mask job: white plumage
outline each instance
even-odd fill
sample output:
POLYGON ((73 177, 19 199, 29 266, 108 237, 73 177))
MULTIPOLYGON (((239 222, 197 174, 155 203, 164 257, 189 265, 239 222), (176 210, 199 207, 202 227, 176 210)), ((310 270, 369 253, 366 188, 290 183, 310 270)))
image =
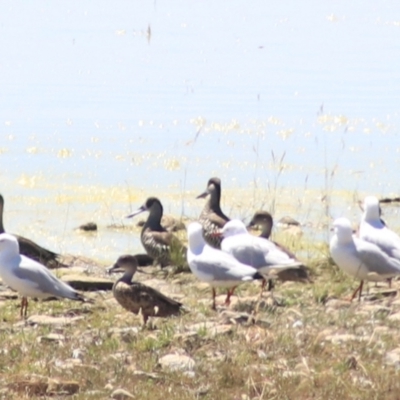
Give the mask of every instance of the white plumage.
POLYGON ((351 300, 355 297, 358 291, 360 299, 364 280, 375 281, 380 281, 388 279, 400 274, 400 261, 391 257, 374 244, 353 236, 350 221, 345 218, 339 218, 334 221, 334 234, 330 242, 330 252, 333 259, 338 266, 345 272, 361 281, 360 285, 353 294, 351 300))
POLYGON ((213 248, 205 243, 202 232, 202 227, 199 223, 195 222, 189 225, 187 231, 189 244, 187 254, 187 259, 190 269, 197 278, 209 284, 213 289, 213 307, 215 310, 215 287, 224 287, 230 289, 227 295, 226 304, 229 305, 230 297, 233 293, 235 287, 242 283, 251 281, 255 279, 262 279, 255 269, 238 261, 232 256, 222 251, 213 248))
POLYGON ((46 298, 54 296, 76 300, 84 301, 83 297, 71 287, 57 278, 43 265, 23 255, 19 255, 19 246, 16 238, 9 234, 4 233, 0 235, 0 275, 4 283, 22 295, 21 311, 21 315, 26 316, 28 303, 26 297, 46 298))

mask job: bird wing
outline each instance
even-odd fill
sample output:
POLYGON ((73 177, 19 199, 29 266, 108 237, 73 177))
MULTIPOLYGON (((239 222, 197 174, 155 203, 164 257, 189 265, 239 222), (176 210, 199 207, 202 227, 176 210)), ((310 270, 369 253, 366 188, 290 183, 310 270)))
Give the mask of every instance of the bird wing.
POLYGON ((37 290, 41 293, 55 296, 76 299, 78 295, 76 291, 65 283, 61 281, 50 272, 47 268, 33 260, 22 255, 19 267, 14 270, 14 274, 27 285, 37 290))
POLYGON ((377 246, 373 244, 357 238, 353 238, 356 249, 360 259, 367 269, 368 269, 369 273, 373 273, 384 276, 394 276, 400 273, 400 261, 394 258, 389 256, 377 246))
POLYGON ((223 240, 221 249, 233 255, 239 262, 258 268, 268 266, 272 266, 289 265, 293 266, 299 264, 296 260, 294 260, 286 253, 281 250, 272 242, 263 238, 253 236, 249 234, 241 234, 228 237, 223 240))
POLYGON ((228 223, 229 219, 229 218, 224 215, 221 210, 221 215, 220 215, 215 212, 208 212, 206 216, 204 217, 207 219, 213 224, 220 228, 223 228, 227 221, 228 223))
POLYGON ((136 282, 132 282, 130 286, 132 292, 136 292, 139 296, 140 302, 151 304, 163 303, 167 305, 175 306, 180 307, 183 304, 165 295, 159 291, 149 286, 136 282))
POLYGON ((215 252, 208 251, 204 252, 200 255, 193 258, 190 263, 191 268, 193 266, 201 279, 207 282, 218 281, 235 281, 250 280, 257 271, 251 267, 240 263, 232 256, 216 249, 215 252))
POLYGON ((394 232, 389 229, 385 226, 380 225, 374 226, 364 220, 360 225, 360 235, 361 239, 365 240, 378 246, 386 253, 390 256, 400 260, 400 237, 394 232))

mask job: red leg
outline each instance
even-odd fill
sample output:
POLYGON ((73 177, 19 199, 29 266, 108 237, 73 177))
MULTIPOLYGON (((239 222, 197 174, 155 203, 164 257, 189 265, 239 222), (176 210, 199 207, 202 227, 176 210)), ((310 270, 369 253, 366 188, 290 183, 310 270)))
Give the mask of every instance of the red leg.
POLYGON ((213 300, 212 307, 213 310, 216 310, 216 300, 215 302, 216 295, 216 291, 214 287, 212 289, 212 296, 213 300))
POLYGON ((362 280, 360 283, 359 287, 356 289, 350 299, 351 302, 355 297, 357 294, 358 292, 359 294, 359 302, 361 299, 361 295, 364 281, 362 280))
POLYGON ((27 315, 28 301, 26 297, 22 297, 21 303, 21 307, 20 314, 21 318, 26 318, 27 315))
POLYGON ((230 298, 233 294, 236 287, 234 287, 230 289, 227 292, 227 296, 225 301, 225 305, 228 306, 230 305, 230 298))

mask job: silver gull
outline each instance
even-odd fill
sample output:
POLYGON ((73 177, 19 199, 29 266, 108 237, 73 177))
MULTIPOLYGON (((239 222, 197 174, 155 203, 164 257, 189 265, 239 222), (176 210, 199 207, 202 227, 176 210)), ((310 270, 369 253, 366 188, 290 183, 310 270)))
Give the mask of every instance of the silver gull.
POLYGON ((190 268, 194 275, 200 280, 209 284, 212 288, 213 303, 212 308, 216 309, 215 299, 216 295, 215 287, 223 287, 228 289, 225 304, 230 305, 230 298, 233 293, 235 288, 240 284, 263 278, 255 269, 238 261, 232 256, 220 250, 213 248, 205 243, 203 236, 201 223, 193 222, 188 227, 187 231, 189 244, 187 252, 187 260, 190 268))
POLYGON ((334 221, 334 234, 330 242, 330 253, 335 263, 347 274, 361 280, 360 284, 351 297, 352 301, 358 292, 360 301, 364 280, 373 281, 379 281, 386 280, 400 274, 400 261, 390 256, 374 244, 353 236, 352 228, 349 220, 345 218, 339 218, 334 221))
POLYGON ((19 253, 19 247, 17 239, 13 236, 3 232, 0 236, 0 275, 4 283, 22 295, 21 310, 21 317, 26 317, 27 313, 28 303, 27 297, 43 298, 56 297, 67 298, 73 300, 86 301, 83 297, 71 287, 57 278, 43 265, 19 253))

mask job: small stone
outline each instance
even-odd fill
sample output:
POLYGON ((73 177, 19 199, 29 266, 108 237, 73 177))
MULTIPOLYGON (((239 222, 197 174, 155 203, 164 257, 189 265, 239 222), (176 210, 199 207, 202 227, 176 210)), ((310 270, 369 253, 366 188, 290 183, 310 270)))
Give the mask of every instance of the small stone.
POLYGON ((385 358, 385 362, 386 364, 395 366, 398 370, 400 367, 400 347, 386 353, 385 358))
POLYGON ((338 309, 345 308, 349 308, 351 304, 350 302, 346 300, 334 299, 329 299, 325 304, 326 307, 329 308, 338 309))
POLYGON ((227 334, 232 332, 232 327, 233 326, 224 324, 220 325, 212 322, 208 322, 199 323, 189 326, 188 328, 190 332, 196 332, 194 333, 204 332, 205 336, 209 338, 212 338, 218 335, 220 335, 227 334))
POLYGON ((122 340, 126 343, 132 343, 136 338, 139 331, 140 330, 136 327, 128 327, 124 328, 112 328, 107 331, 108 335, 111 337, 122 340))
POLYGON ((168 369, 172 371, 183 371, 192 370, 195 365, 195 361, 190 357, 186 355, 176 354, 167 354, 159 359, 158 362, 161 365, 162 369, 168 369))
POLYGON ((83 224, 78 227, 77 229, 82 230, 88 232, 98 231, 97 230, 97 224, 93 222, 90 222, 83 224))
POLYGON ((79 383, 74 381, 67 381, 61 382, 57 380, 50 379, 49 381, 49 385, 47 390, 47 394, 51 395, 55 395, 64 394, 71 395, 76 393, 79 391, 80 387, 79 383))
POLYGON ((301 320, 297 320, 292 324, 292 328, 302 328, 303 326, 303 322, 301 320))
POLYGON ((53 326, 60 325, 70 325, 80 320, 84 319, 84 317, 83 316, 71 317, 72 318, 64 317, 57 317, 42 315, 31 315, 25 322, 29 325, 49 325, 53 326))
POLYGON ((160 376, 154 373, 151 373, 139 370, 133 370, 132 373, 131 377, 134 378, 136 378, 138 380, 145 380, 143 381, 150 380, 156 380, 160 379, 160 376))
POLYGON ((67 283, 72 287, 77 290, 88 291, 112 290, 113 285, 114 281, 104 278, 91 276, 74 274, 66 274, 61 277, 61 280, 67 283))
POLYGON ((395 313, 389 316, 388 319, 391 321, 400 321, 400 312, 396 312, 398 313, 395 313))
POLYGON ((132 394, 124 389, 119 388, 119 389, 114 390, 111 395, 111 398, 116 400, 120 400, 131 399, 135 398, 132 394))
POLYGON ((324 338, 327 341, 329 341, 335 344, 344 343, 350 341, 357 341, 363 338, 361 338, 355 335, 351 334, 332 334, 334 335, 329 335, 324 338))
POLYGON ((65 340, 65 336, 64 336, 60 334, 51 333, 45 336, 42 336, 37 339, 39 343, 59 342, 60 343, 65 340))

